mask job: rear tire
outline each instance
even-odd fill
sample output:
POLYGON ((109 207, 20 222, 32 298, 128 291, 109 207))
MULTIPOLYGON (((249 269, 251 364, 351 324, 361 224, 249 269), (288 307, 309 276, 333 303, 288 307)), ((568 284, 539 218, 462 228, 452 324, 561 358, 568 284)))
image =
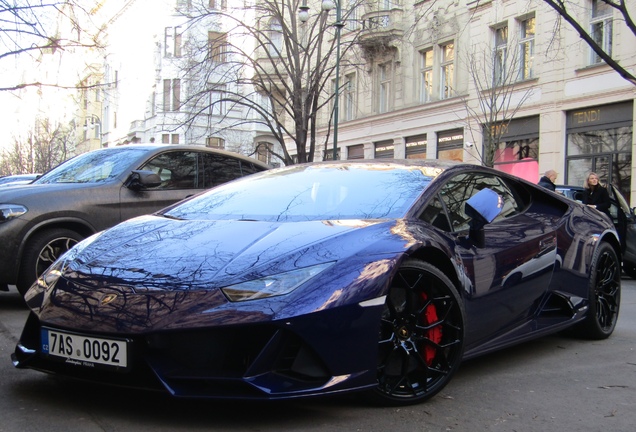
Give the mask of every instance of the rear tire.
POLYGON ((382 315, 378 351, 378 386, 368 394, 375 402, 385 405, 407 405, 421 402, 432 397, 445 387, 459 367, 463 355, 465 314, 462 301, 453 283, 440 270, 428 263, 415 260, 408 260, 403 263, 392 282, 382 315))
POLYGON ((63 254, 73 246, 85 238, 78 233, 69 229, 59 228, 53 228, 37 233, 30 239, 25 247, 22 257, 20 270, 16 286, 20 294, 24 297, 25 293, 40 275, 63 254))
POLYGON ((606 242, 602 242, 598 247, 593 258, 589 286, 589 308, 585 320, 575 327, 575 335, 582 338, 598 340, 607 338, 614 332, 620 308, 621 282, 621 265, 613 248, 606 242))

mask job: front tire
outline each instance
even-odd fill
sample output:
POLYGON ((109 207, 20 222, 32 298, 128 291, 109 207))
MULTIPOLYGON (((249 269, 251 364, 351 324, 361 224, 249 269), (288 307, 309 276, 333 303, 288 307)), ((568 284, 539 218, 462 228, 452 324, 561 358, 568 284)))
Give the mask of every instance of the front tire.
POLYGON ((63 254, 73 246, 82 240, 84 237, 72 230, 61 228, 56 228, 43 231, 34 235, 28 242, 23 253, 18 280, 16 287, 21 295, 24 297, 25 293, 40 275, 63 254))
POLYGON ((613 332, 616 325, 620 307, 621 281, 621 264, 614 249, 607 242, 602 242, 598 247, 592 261, 589 290, 589 308, 585 320, 576 327, 575 331, 576 335, 588 339, 598 340, 608 338, 613 332))
POLYGON ((378 355, 378 386, 370 393, 374 400, 385 405, 406 405, 421 402, 430 398, 444 388, 459 367, 463 354, 465 318, 463 304, 453 283, 440 270, 428 263, 408 259, 399 269, 391 285, 386 301, 381 321, 378 355))

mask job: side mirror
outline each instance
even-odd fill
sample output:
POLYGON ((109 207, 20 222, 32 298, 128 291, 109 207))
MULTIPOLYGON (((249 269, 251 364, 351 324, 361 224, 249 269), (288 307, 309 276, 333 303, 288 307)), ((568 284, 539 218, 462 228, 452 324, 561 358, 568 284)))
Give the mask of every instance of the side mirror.
POLYGON ((152 171, 144 170, 133 170, 124 185, 130 189, 137 190, 155 187, 159 186, 161 183, 161 179, 159 175, 152 171))
POLYGON ((487 224, 491 223, 501 212, 503 208, 503 198, 491 189, 486 188, 481 190, 470 198, 465 204, 465 212, 467 216, 471 217, 469 224, 469 237, 477 247, 483 247, 484 243, 484 236, 483 227, 487 224))

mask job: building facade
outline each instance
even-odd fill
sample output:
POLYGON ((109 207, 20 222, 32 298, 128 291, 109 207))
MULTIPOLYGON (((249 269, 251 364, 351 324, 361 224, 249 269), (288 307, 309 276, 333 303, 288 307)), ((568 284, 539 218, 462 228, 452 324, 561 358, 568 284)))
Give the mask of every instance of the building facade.
MULTIPOLYGON (((621 77, 600 59, 567 23, 542 1, 492 0, 426 1, 418 0, 342 1, 342 42, 356 44, 340 62, 338 155, 341 159, 404 158, 451 159, 488 165, 536 182, 543 172, 554 168, 559 174, 558 183, 580 185, 589 171, 596 171, 603 181, 613 183, 634 203, 636 187, 633 158, 634 101, 636 86, 621 77)), ((592 29, 596 38, 629 70, 636 70, 636 38, 621 20, 617 12, 598 0, 577 0, 576 19, 586 28, 592 29)), ((329 138, 324 153, 329 154, 333 141, 329 138)), ((328 112, 322 118, 325 125, 332 113, 328 112)), ((312 7, 321 7, 318 2, 308 2, 312 7)))

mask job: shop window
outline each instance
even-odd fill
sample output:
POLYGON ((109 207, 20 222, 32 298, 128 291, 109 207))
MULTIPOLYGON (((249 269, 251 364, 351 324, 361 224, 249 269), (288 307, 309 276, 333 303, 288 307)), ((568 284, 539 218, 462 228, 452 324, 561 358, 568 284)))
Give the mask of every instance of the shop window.
POLYGON ((462 129, 440 132, 438 134, 437 155, 437 159, 446 160, 463 161, 463 146, 464 138, 462 129))
POLYGON ((362 144, 358 144, 360 145, 356 145, 347 147, 347 158, 348 160, 357 159, 364 159, 364 145, 362 144))
POLYGON ((381 158, 392 159, 394 156, 394 147, 393 140, 387 140, 385 141, 381 141, 374 144, 374 157, 377 159, 383 159, 381 158))
POLYGON ((426 159, 427 143, 427 134, 412 136, 406 138, 406 149, 405 151, 407 159, 426 159))

